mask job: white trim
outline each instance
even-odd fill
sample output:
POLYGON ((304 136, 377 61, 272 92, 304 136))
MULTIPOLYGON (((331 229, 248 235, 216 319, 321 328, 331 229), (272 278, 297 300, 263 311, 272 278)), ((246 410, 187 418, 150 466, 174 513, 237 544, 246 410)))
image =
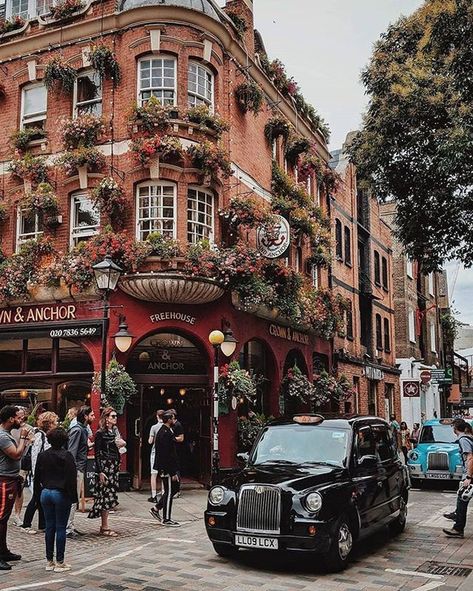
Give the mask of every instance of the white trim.
POLYGON ((194 243, 189 240, 189 235, 188 224, 192 223, 203 228, 209 228, 209 234, 208 239, 211 244, 214 243, 215 231, 216 198, 214 193, 210 190, 197 185, 189 185, 188 187, 186 199, 186 241, 189 243, 194 243), (189 197, 189 191, 196 191, 197 203, 199 202, 199 198, 198 194, 201 193, 211 198, 211 222, 210 227, 206 224, 189 219, 189 209, 188 205, 189 197))
POLYGON ((70 217, 69 240, 70 247, 76 246, 75 239, 79 242, 82 239, 88 239, 98 234, 100 229, 100 214, 93 205, 90 196, 87 192, 79 191, 71 194, 70 199, 70 217), (76 212, 76 203, 82 202, 86 201, 90 203, 92 207, 97 213, 98 221, 96 225, 82 228, 82 233, 79 228, 75 226, 76 212))
POLYGON ((73 93, 72 110, 72 116, 74 119, 78 117, 77 106, 78 83, 78 79, 89 75, 96 76, 99 82, 100 94, 100 99, 97 98, 86 101, 81 102, 79 106, 83 106, 96 104, 100 104, 100 112, 98 116, 102 116, 103 106, 103 84, 99 74, 92 69, 89 68, 79 72, 76 77, 74 83, 73 93))
POLYGON ((412 343, 416 343, 415 317, 415 312, 412 308, 408 308, 408 337, 410 342, 412 343))
MULTIPOLYGON (((192 59, 188 61, 187 82, 187 100, 188 106, 190 103, 189 98, 192 97, 202 102, 201 103, 196 102, 196 105, 203 103, 206 104, 211 112, 214 112, 215 84, 215 76, 213 71, 209 67, 196 60, 192 59), (190 91, 190 81, 189 77, 190 73, 190 66, 196 66, 197 70, 196 74, 198 79, 199 72, 198 71, 199 67, 206 73, 210 75, 211 79, 211 93, 210 99, 198 93, 198 91, 190 91)), ((197 84, 198 80, 197 79, 196 84, 197 84)))
MULTIPOLYGON (((172 91, 173 93, 173 102, 172 106, 177 106, 177 60, 175 56, 167 54, 148 54, 140 58, 137 63, 137 105, 141 107, 143 102, 141 96, 141 92, 153 92, 153 90, 172 91), (174 87, 158 87, 154 88, 151 86, 148 88, 143 90, 141 87, 141 66, 142 62, 147 61, 153 62, 159 60, 172 60, 174 65, 174 87)), ((152 80, 151 71, 150 72, 150 85, 152 80)), ((162 105, 167 105, 162 100, 161 101, 162 105)), ((152 69, 152 64, 150 66, 152 69)))
POLYGON ((40 222, 40 218, 38 213, 36 211, 34 221, 35 229, 33 233, 23 234, 22 229, 22 222, 25 218, 26 210, 18 206, 17 211, 17 215, 15 248, 15 252, 19 252, 20 248, 26 241, 30 240, 34 240, 38 238, 43 235, 44 231, 40 222), (21 240, 20 237, 24 237, 21 240))
POLYGON ((413 261, 409 258, 407 256, 406 261, 406 273, 407 277, 411 278, 412 280, 413 276, 413 261))
POLYGON ((433 353, 437 353, 436 340, 436 326, 434 321, 430 321, 429 324, 429 330, 430 336, 429 334, 430 342, 430 351, 433 353))
POLYGON ((267 201, 271 201, 272 194, 261 186, 256 180, 247 173, 240 168, 239 166, 232 162, 231 164, 231 168, 234 173, 234 178, 240 181, 244 184, 256 194, 263 198, 267 201))
MULTIPOLYGON (((140 183, 136 186, 135 197, 135 236, 138 241, 143 241, 141 234, 140 206, 139 202, 140 198, 140 193, 139 195, 140 188, 154 186, 161 187, 168 186, 173 188, 173 223, 172 238, 176 240, 177 234, 177 185, 175 182, 158 180, 148 180, 140 183)), ((147 218, 147 220, 156 219, 163 220, 172 218, 147 218)), ((150 233, 155 231, 159 232, 159 230, 150 230, 150 233)))

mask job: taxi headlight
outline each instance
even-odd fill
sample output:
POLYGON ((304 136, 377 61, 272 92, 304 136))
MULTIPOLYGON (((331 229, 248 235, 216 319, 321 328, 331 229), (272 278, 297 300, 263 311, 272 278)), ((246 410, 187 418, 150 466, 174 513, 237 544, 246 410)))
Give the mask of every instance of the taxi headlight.
POLYGON ((311 512, 317 512, 321 509, 322 503, 322 498, 320 494, 315 492, 310 494, 306 497, 305 501, 305 505, 307 509, 311 512))
POLYGON ((223 488, 220 486, 214 486, 209 492, 209 502, 213 505, 220 505, 224 497, 225 492, 223 488))

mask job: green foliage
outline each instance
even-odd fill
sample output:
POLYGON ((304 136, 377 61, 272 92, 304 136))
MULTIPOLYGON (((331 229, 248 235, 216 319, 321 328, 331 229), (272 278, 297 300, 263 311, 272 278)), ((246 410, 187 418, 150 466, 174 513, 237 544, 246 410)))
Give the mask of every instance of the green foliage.
MULTIPOLYGON (((126 404, 137 392, 136 384, 131 377, 126 371, 124 366, 118 363, 117 359, 112 359, 107 368, 105 376, 105 388, 106 390, 103 403, 114 408, 118 414, 123 414, 124 408, 126 404)), ((97 372, 94 376, 94 388, 100 392, 101 374, 97 372)))
POLYGON ((458 335, 458 330, 461 325, 460 321, 456 319, 452 310, 449 310, 444 313, 440 315, 440 321, 442 330, 443 338, 445 345, 448 349, 453 349, 455 341, 458 335))
POLYGON ((15 175, 22 179, 27 179, 34 183, 46 183, 49 181, 48 174, 49 171, 48 166, 44 157, 35 157, 28 153, 24 157, 12 160, 10 164, 10 171, 15 175))
POLYGON ((286 142, 288 138, 290 133, 290 126, 286 119, 282 117, 274 115, 266 124, 265 127, 265 135, 269 142, 271 143, 281 135, 286 142))
POLYGON ((455 258, 470 266, 473 262, 473 183, 473 76, 473 14, 471 0, 427 0, 416 12, 390 26, 376 45, 370 63, 361 77, 370 99, 362 130, 353 141, 350 152, 361 176, 370 181, 378 198, 396 198, 398 235, 410 257, 419 260, 424 271, 437 270, 445 260, 455 258))
POLYGON ((43 81, 49 91, 58 92, 62 91, 67 94, 72 93, 77 75, 77 71, 66 63, 62 56, 57 56, 47 63, 44 73, 43 81))
POLYGON ((247 22, 240 16, 233 12, 230 11, 225 14, 232 20, 234 25, 237 32, 239 38, 242 39, 248 28, 247 22))
POLYGON ((227 403, 234 396, 240 399, 240 402, 246 401, 251 404, 256 400, 258 386, 265 378, 256 374, 251 370, 242 369, 237 361, 233 361, 221 367, 219 377, 219 397, 221 401, 227 403))
POLYGON ((30 142, 37 139, 42 139, 47 136, 47 132, 40 128, 30 127, 19 130, 13 134, 10 138, 11 146, 21 152, 26 152, 30 142))
POLYGON ((97 45, 93 45, 89 54, 89 58, 92 68, 97 71, 102 79, 105 78, 111 79, 116 86, 120 82, 121 76, 120 67, 115 53, 108 46, 101 44, 97 45))
POLYGON ((159 131, 162 132, 166 132, 169 128, 169 110, 161 104, 161 102, 155 97, 153 96, 148 99, 144 105, 140 106, 135 104, 132 108, 128 118, 129 125, 139 127, 142 132, 149 134, 153 134, 159 131))
POLYGON ((25 194, 20 203, 21 208, 27 211, 29 216, 33 217, 37 214, 43 214, 50 217, 58 215, 59 210, 59 206, 57 198, 52 187, 49 183, 40 183, 37 187, 30 192, 25 194))
POLYGON ((252 81, 244 82, 235 88, 235 96, 239 107, 243 113, 252 112, 256 116, 261 111, 264 99, 264 95, 258 85, 252 81))
POLYGON ((237 426, 238 440, 238 452, 250 452, 257 437, 261 429, 266 423, 274 418, 273 416, 267 417, 263 414, 250 413, 248 417, 239 417, 237 426))
POLYGON ((222 134, 222 133, 229 130, 229 126, 227 122, 222 119, 218 114, 211 113, 207 105, 201 104, 189 109, 187 113, 187 120, 191 122, 215 131, 219 138, 222 134))
POLYGON ((166 260, 180 256, 181 252, 179 241, 164 236, 158 232, 153 232, 148 235, 146 239, 149 249, 149 255, 156 256, 166 260))

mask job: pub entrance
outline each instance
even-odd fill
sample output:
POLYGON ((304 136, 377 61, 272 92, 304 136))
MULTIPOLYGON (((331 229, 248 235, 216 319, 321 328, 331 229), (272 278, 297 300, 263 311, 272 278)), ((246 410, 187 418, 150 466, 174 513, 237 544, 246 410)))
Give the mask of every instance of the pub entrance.
POLYGON ((128 406, 127 417, 129 438, 128 471, 133 475, 133 487, 138 488, 146 487, 150 477, 150 455, 151 447, 148 442, 150 429, 156 421, 156 410, 175 409, 184 430, 184 442, 178 445, 182 481, 192 481, 207 483, 210 478, 210 438, 211 416, 210 393, 207 362, 205 353, 187 337, 176 333, 157 333, 141 341, 135 348, 128 363, 127 370, 138 385, 138 393, 128 406))

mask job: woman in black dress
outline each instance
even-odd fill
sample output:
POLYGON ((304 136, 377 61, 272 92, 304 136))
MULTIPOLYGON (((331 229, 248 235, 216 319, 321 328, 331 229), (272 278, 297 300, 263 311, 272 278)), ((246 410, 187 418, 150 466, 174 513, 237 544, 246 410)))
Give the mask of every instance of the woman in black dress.
POLYGON ((108 522, 109 511, 118 505, 119 465, 120 454, 116 439, 116 434, 115 429, 117 422, 117 413, 112 407, 108 407, 103 410, 100 420, 99 427, 96 433, 94 442, 95 446, 95 458, 98 477, 94 492, 94 503, 88 517, 93 518, 101 517, 101 521, 100 534, 109 537, 117 537, 117 533, 110 529, 108 522))

